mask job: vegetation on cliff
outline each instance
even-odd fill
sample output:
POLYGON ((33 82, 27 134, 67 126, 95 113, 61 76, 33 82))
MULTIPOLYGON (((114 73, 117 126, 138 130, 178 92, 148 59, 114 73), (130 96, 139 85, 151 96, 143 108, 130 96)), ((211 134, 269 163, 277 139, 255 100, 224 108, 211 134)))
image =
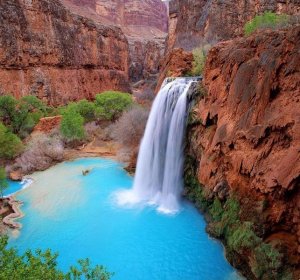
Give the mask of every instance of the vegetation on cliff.
POLYGON ((290 18, 291 17, 285 14, 278 14, 271 12, 268 11, 261 15, 256 16, 251 20, 245 24, 244 31, 247 36, 260 29, 270 28, 274 29, 275 28, 281 28, 285 26, 289 23, 290 18))
MULTIPOLYGON (((202 134, 208 132, 212 126, 205 127, 202 120, 197 116, 196 105, 190 111, 188 121, 188 126, 187 133, 188 141, 186 149, 186 157, 184 174, 185 186, 185 194, 205 215, 208 221, 207 230, 212 236, 222 240, 226 248, 226 253, 227 259, 249 279, 272 279, 276 280, 287 279, 293 279, 292 269, 285 254, 286 250, 282 244, 270 241, 265 238, 265 232, 258 217, 260 215, 257 209, 251 209, 250 213, 242 202, 243 195, 230 189, 226 181, 223 181, 212 189, 204 186, 199 182, 198 177, 199 165, 203 151, 203 147, 197 145, 197 133, 202 130, 202 134)), ((197 103, 204 99, 207 95, 205 88, 200 85, 193 102, 197 103)), ((262 210, 266 207, 264 201, 262 201, 262 210)))

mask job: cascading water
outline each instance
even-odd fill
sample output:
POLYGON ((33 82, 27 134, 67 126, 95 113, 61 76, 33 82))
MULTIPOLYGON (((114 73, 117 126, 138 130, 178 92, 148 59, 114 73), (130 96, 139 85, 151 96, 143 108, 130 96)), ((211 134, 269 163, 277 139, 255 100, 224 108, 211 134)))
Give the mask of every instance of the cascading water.
POLYGON ((133 188, 129 191, 122 191, 117 194, 117 203, 123 205, 128 205, 147 202, 151 204, 158 205, 158 210, 167 213, 171 213, 176 212, 179 208, 179 200, 183 187, 183 169, 184 157, 183 153, 184 145, 184 137, 186 125, 187 105, 188 93, 190 86, 195 80, 188 78, 178 78, 170 82, 166 79, 152 106, 152 107, 140 149, 137 164, 137 168, 133 188))

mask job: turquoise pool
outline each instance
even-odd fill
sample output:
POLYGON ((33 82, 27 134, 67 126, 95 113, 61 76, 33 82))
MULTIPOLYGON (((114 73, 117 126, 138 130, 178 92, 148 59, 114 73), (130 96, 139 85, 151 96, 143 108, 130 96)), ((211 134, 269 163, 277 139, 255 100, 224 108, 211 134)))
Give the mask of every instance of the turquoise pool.
POLYGON ((18 237, 11 237, 9 245, 16 246, 22 253, 28 248, 49 248, 60 253, 58 260, 60 268, 66 269, 78 259, 89 257, 93 264, 104 264, 108 270, 115 273, 113 280, 220 280, 239 279, 238 275, 225 259, 223 249, 220 243, 210 238, 205 231, 205 221, 196 209, 188 202, 183 202, 181 211, 176 215, 171 216, 158 213, 154 208, 149 207, 130 209, 120 208, 114 204, 113 194, 120 189, 131 188, 133 179, 123 169, 121 164, 114 161, 105 159, 88 158, 60 164, 46 171, 33 174, 34 182, 27 188, 18 193, 18 198, 24 202, 22 209, 25 215, 20 221, 23 227, 18 237), (84 169, 92 170, 86 177, 81 174, 84 169))
POLYGON ((7 179, 8 183, 8 188, 4 190, 3 195, 5 196, 9 196, 15 194, 23 189, 24 189, 29 186, 32 182, 32 180, 30 179, 25 179, 21 182, 14 181, 8 180, 7 179))

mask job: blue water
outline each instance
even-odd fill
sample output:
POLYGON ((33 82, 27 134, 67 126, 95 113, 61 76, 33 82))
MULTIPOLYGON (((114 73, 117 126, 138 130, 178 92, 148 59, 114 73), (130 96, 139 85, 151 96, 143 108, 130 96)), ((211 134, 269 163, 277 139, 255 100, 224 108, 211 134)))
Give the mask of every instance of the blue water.
POLYGON ((24 188, 28 183, 27 181, 18 182, 9 180, 7 180, 8 182, 8 188, 4 190, 3 195, 5 196, 9 196, 18 192, 24 188))
POLYGON ((113 195, 120 188, 131 188, 133 179, 122 169, 122 165, 112 160, 94 159, 81 159, 71 162, 62 163, 46 171, 33 174, 34 183, 18 194, 18 198, 24 202, 22 209, 26 216, 20 220, 23 227, 18 237, 11 237, 10 244, 17 247, 22 253, 28 248, 49 248, 60 253, 58 260, 60 268, 65 270, 78 259, 89 257, 93 264, 101 264, 106 266, 108 270, 115 273, 113 280, 206 280, 239 279, 235 272, 225 259, 222 246, 214 240, 209 238, 205 231, 205 223, 202 216, 198 212, 190 203, 184 202, 180 213, 174 216, 161 215, 154 209, 150 207, 135 209, 121 209, 114 204, 113 195), (81 171, 88 168, 92 170, 89 175, 83 176, 81 171))

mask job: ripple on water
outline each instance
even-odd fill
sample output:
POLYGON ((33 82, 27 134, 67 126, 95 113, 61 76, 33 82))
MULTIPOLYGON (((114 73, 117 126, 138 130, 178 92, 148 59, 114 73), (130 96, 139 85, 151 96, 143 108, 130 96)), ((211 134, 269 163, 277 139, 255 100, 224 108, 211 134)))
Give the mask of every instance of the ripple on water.
POLYGON ((180 212, 175 215, 164 215, 151 206, 130 208, 118 207, 111 196, 119 189, 128 190, 132 185, 132 178, 123 170, 122 165, 111 160, 103 159, 88 158, 60 164, 46 171, 36 173, 32 176, 34 180, 30 188, 25 189, 18 194, 18 198, 24 201, 23 211, 26 215, 21 220, 23 227, 18 237, 11 237, 10 244, 16 246, 22 253, 28 248, 49 248, 60 253, 59 265, 62 269, 66 269, 78 259, 89 257, 94 264, 103 264, 111 271, 115 272, 114 280, 174 280, 179 279, 200 280, 228 280, 239 279, 235 272, 225 259, 222 246, 206 234, 204 219, 189 202, 183 202, 180 212), (81 174, 86 169, 92 170, 86 177, 81 174))

